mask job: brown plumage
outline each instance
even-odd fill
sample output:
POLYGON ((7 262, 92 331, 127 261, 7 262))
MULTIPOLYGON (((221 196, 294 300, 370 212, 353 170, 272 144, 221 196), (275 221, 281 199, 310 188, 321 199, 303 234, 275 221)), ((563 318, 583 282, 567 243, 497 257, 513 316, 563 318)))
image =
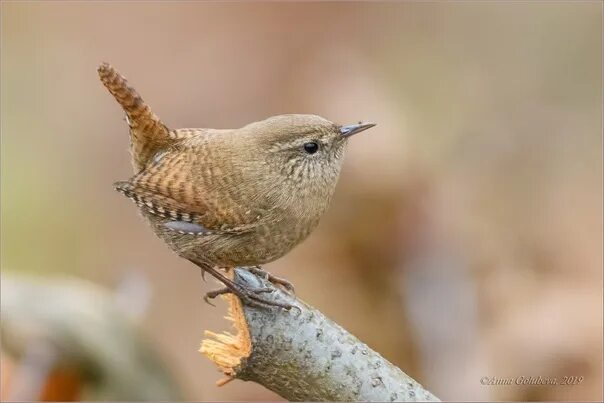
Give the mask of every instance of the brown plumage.
POLYGON ((156 234, 168 244, 178 255, 191 261, 223 282, 227 288, 207 295, 213 297, 224 292, 233 292, 248 303, 264 303, 259 293, 243 288, 226 278, 217 268, 260 265, 278 259, 307 237, 316 226, 329 204, 340 172, 347 140, 351 135, 374 126, 370 123, 341 126, 315 115, 279 115, 232 130, 200 129, 168 129, 157 117, 117 71, 107 64, 102 64, 98 70, 102 82, 125 110, 130 127, 131 151, 135 174, 130 180, 115 183, 117 190, 136 202, 156 234))

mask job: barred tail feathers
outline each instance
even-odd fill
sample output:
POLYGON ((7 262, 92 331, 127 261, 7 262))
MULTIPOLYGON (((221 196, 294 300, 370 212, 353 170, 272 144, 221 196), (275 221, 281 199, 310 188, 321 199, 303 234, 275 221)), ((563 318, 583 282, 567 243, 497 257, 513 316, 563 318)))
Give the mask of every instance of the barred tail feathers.
POLYGON ((130 128, 132 157, 135 170, 139 171, 144 168, 157 152, 167 147, 175 141, 171 132, 165 125, 151 110, 134 88, 130 87, 126 79, 115 69, 107 63, 102 63, 98 68, 98 73, 101 81, 108 90, 122 107, 126 113, 130 128))

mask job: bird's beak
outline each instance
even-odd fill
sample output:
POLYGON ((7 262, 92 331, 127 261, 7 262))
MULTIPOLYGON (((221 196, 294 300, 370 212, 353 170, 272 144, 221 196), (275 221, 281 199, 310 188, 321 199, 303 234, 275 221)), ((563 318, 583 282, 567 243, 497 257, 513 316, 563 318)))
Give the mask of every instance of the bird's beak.
POLYGON ((373 123, 366 123, 360 122, 357 124, 342 126, 341 126, 339 130, 342 136, 346 138, 347 138, 353 135, 373 127, 377 124, 373 123))

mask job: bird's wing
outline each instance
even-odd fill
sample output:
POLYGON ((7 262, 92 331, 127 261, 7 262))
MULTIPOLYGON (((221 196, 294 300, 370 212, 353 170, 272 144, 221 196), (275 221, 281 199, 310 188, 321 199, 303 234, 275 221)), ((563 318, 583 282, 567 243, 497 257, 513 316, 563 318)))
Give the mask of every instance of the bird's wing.
POLYGON ((133 200, 139 207, 149 213, 167 220, 164 227, 182 233, 204 234, 246 232, 254 228, 265 214, 258 209, 252 209, 235 202, 226 195, 219 199, 214 194, 212 183, 219 181, 219 171, 207 170, 205 175, 195 174, 195 170, 191 165, 190 159, 194 157, 194 151, 181 150, 180 152, 167 152, 158 154, 149 166, 129 180, 115 183, 116 190, 133 200))

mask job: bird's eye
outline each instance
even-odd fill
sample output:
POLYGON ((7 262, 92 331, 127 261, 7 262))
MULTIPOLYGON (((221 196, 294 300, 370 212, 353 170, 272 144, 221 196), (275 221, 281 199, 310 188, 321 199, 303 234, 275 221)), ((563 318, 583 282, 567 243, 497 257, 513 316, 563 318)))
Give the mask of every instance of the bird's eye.
POLYGON ((309 154, 313 154, 317 152, 319 148, 319 145, 315 142, 309 142, 304 144, 304 150, 309 154))

